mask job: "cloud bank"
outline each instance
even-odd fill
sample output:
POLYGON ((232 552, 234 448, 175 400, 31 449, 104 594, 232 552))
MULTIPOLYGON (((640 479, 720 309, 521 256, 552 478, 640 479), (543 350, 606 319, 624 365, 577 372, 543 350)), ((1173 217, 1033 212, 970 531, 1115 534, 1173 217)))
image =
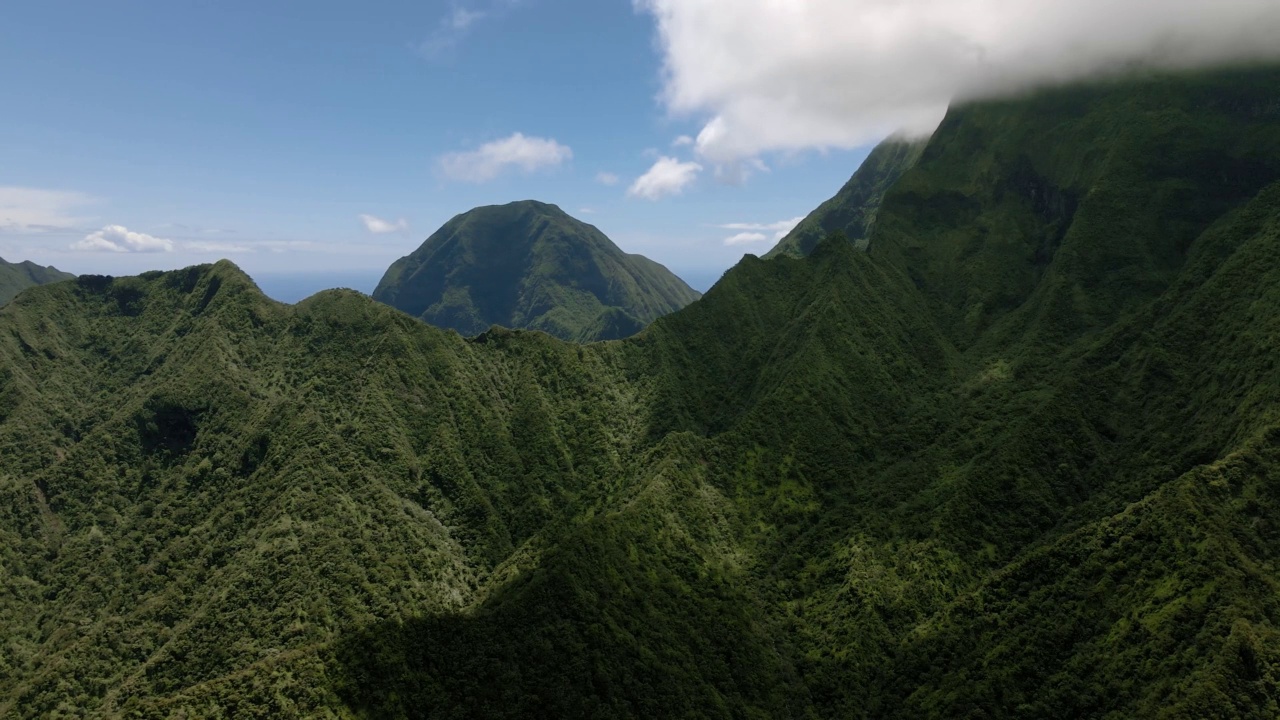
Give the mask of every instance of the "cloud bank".
POLYGON ((375 234, 384 234, 407 230, 409 225, 406 220, 402 218, 394 222, 390 221, 368 214, 361 214, 359 217, 368 232, 375 234))
POLYGON ((573 157, 572 150, 552 139, 526 136, 518 132, 508 137, 485 144, 474 151, 451 153, 439 158, 439 169, 446 177, 463 182, 480 183, 494 179, 508 170, 517 169, 527 173, 559 165, 573 157))
POLYGON ((698 175, 703 169, 701 165, 695 162, 682 162, 676 158, 663 156, 659 158, 647 172, 635 180, 628 190, 628 196, 655 201, 666 197, 680 194, 695 181, 698 175))
POLYGON ((808 0, 799 3, 770 0, 633 0, 638 8, 655 16, 664 60, 664 102, 673 113, 709 117, 695 142, 699 155, 719 164, 767 152, 864 145, 900 130, 917 135, 933 131, 951 100, 989 97, 1134 67, 1181 69, 1245 60, 1280 58, 1280 3, 1275 0, 808 0))
POLYGON ((172 240, 156 237, 143 233, 134 232, 121 225, 108 225, 99 230, 89 234, 85 238, 71 246, 74 250, 118 252, 116 253, 170 252, 174 250, 175 245, 172 240))

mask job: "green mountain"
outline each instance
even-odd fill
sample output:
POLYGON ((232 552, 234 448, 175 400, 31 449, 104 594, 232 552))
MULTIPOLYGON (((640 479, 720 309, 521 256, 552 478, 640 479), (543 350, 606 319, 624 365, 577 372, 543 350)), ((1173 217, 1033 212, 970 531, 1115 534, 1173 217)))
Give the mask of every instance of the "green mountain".
POLYGON ((413 253, 397 261, 387 271, 372 297, 438 327, 454 329, 469 337, 495 326, 539 330, 576 343, 629 337, 660 316, 673 312, 696 300, 700 295, 661 265, 641 256, 625 254, 596 228, 572 218, 557 207, 531 200, 475 209, 450 220, 413 253))
POLYGON ((923 140, 909 141, 890 139, 877 146, 850 179, 835 196, 823 203, 806 217, 763 257, 769 258, 781 256, 806 257, 824 238, 838 232, 862 248, 871 236, 876 217, 886 193, 904 173, 916 164, 927 143, 923 140))
POLYGON ((885 193, 866 252, 841 237, 819 243, 806 258, 744 259, 699 301, 620 342, 573 345, 542 334, 496 328, 466 340, 349 291, 326 291, 294 307, 268 301, 231 263, 125 278, 84 277, 23 292, 0 316, 0 717, 121 717, 1274 718, 1280 709, 1280 274, 1280 69, 1265 67, 1079 86, 954 108, 913 166, 885 193))
POLYGON ((9 263, 0 258, 0 307, 10 301, 20 292, 28 287, 75 278, 73 274, 63 272, 51 267, 43 267, 26 260, 20 263, 9 263))

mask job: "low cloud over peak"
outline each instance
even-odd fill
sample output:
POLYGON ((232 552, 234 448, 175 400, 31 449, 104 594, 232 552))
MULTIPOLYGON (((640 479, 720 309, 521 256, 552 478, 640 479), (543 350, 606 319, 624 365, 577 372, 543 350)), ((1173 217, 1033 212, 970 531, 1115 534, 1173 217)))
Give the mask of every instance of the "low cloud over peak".
POLYGON ((407 230, 409 225, 406 220, 402 218, 394 222, 375 216, 367 214, 361 214, 359 217, 368 232, 375 234, 384 234, 407 230))
POLYGON ((746 231, 725 240, 725 245, 731 245, 768 240, 769 236, 764 235, 762 231, 767 231, 775 242, 780 240, 793 230, 804 218, 800 217, 769 223, 729 223, 716 226, 728 230, 746 231))
POLYGON ((703 167, 695 162, 682 162, 676 158, 663 156, 659 158, 647 172, 635 180, 628 190, 628 195, 653 201, 680 194, 695 181, 703 167))
POLYGON ((552 139, 526 136, 517 132, 508 137, 487 143, 472 151, 452 153, 443 156, 439 162, 440 171, 448 178, 465 182, 480 183, 489 181, 509 170, 516 169, 527 173, 560 165, 573 157, 572 149, 552 139))
POLYGON ((932 131, 952 100, 1001 95, 1041 85, 1080 79, 1126 67, 1187 68, 1244 60, 1280 58, 1280 4, 1274 0, 842 0, 816 0, 782 3, 771 0, 635 0, 636 6, 655 15, 664 56, 666 105, 676 113, 705 115, 708 119, 695 143, 700 155, 721 164, 768 151, 860 146, 900 130, 915 135, 932 131))
POLYGON ((172 240, 132 231, 122 225, 109 225, 88 235, 80 241, 72 245, 72 249, 90 251, 102 251, 122 253, 131 252, 137 253, 146 252, 172 252, 175 246, 172 240))

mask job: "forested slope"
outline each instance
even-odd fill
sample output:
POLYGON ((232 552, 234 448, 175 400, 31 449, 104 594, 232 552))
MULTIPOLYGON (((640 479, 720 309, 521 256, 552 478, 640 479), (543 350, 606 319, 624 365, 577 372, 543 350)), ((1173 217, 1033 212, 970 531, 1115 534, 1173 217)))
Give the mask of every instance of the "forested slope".
POLYGON ((588 342, 629 337, 660 316, 674 312, 696 300, 699 294, 660 264, 639 255, 625 253, 596 228, 575 219, 556 206, 534 201, 521 201, 504 205, 479 207, 451 219, 416 250, 392 264, 373 293, 374 298, 436 326, 454 329, 470 337, 494 326, 540 330, 567 341, 588 342))

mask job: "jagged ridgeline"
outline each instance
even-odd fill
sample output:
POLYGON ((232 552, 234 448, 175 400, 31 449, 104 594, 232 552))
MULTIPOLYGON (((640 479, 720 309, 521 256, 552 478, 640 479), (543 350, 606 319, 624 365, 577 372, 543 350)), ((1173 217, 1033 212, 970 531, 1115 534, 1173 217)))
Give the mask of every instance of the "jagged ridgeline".
POLYGON ((1280 70, 1266 68, 1132 79, 956 108, 880 203, 866 252, 841 237, 818 243, 805 258, 745 259, 703 298, 625 341, 575 345, 538 333, 492 330, 467 341, 352 292, 324 292, 295 307, 270 302, 230 263, 120 279, 88 277, 29 290, 0 311, 0 717, 435 717, 1273 718, 1280 712, 1280 347, 1280 70))
POLYGON ((10 263, 0 258, 0 305, 7 303, 23 290, 30 287, 73 278, 73 274, 63 272, 51 267, 40 266, 29 261, 24 261, 20 263, 10 263))
POLYGON ((451 219, 417 250, 391 265, 372 297, 439 327, 454 329, 469 337, 495 326, 541 330, 562 339, 578 342, 618 339, 636 334, 647 324, 696 300, 700 295, 663 266, 643 256, 625 253, 599 230, 572 217, 556 206, 534 201, 522 201, 505 205, 480 207, 451 219))

